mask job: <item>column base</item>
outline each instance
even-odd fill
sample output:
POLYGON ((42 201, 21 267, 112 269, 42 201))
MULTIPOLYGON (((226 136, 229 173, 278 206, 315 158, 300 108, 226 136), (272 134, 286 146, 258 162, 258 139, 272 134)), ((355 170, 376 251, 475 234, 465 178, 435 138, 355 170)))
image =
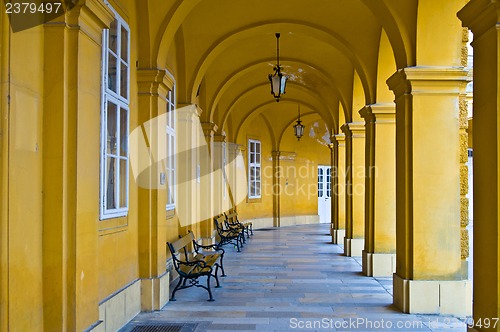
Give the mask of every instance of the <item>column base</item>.
POLYGON ((345 236, 345 229, 331 229, 332 243, 335 244, 343 244, 344 242, 343 243, 345 236))
POLYGON ((362 256, 362 252, 364 248, 364 239, 352 239, 344 237, 344 255, 350 257, 360 257, 362 256))
POLYGON ((169 299, 169 285, 170 273, 166 271, 162 276, 154 278, 145 279, 141 279, 141 311, 150 311, 159 310, 164 307, 167 303, 169 299))
POLYGON ((396 269, 396 254, 376 253, 369 253, 364 250, 362 252, 362 271, 364 275, 371 277, 386 277, 391 276, 395 273, 396 269))
POLYGON ((470 280, 465 280, 451 281, 446 280, 442 281, 412 280, 404 279, 395 274, 393 276, 393 287, 394 305, 404 312, 412 314, 435 314, 450 315, 458 317, 472 316, 472 286, 470 280))

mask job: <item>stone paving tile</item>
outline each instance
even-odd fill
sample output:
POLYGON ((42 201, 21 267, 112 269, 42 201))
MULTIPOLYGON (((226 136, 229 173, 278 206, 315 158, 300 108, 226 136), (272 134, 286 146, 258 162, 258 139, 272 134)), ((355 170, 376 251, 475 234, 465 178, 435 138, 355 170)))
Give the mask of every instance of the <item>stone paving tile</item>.
POLYGON ((223 288, 212 289, 215 302, 207 302, 207 293, 204 289, 194 288, 179 291, 176 295, 177 301, 168 303, 161 311, 140 314, 120 331, 128 332, 139 323, 181 322, 198 324, 194 332, 241 331, 277 332, 294 331, 467 331, 465 324, 457 318, 441 316, 403 314, 392 305, 392 277, 376 278, 365 277, 361 273, 361 258, 343 257, 343 246, 330 244, 329 224, 292 226, 264 231, 255 230, 254 236, 249 239, 240 253, 227 245, 224 263, 227 277, 219 279, 223 288))

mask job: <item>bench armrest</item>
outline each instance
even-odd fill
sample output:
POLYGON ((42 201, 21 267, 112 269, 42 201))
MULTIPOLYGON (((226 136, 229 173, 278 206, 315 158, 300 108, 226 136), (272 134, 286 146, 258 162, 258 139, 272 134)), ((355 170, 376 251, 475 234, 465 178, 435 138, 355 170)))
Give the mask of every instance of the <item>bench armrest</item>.
POLYGON ((225 251, 216 244, 208 245, 201 245, 199 244, 195 241, 193 241, 194 248, 197 253, 198 253, 198 249, 212 249, 217 252, 222 252, 223 255, 225 251))

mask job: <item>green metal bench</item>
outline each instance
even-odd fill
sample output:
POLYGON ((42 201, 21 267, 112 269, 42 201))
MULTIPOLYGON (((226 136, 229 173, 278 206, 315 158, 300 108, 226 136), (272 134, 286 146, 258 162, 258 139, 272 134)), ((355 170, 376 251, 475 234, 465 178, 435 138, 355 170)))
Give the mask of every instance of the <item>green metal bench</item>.
POLYGON ((225 212, 226 222, 229 227, 232 227, 240 229, 246 234, 247 238, 249 238, 250 234, 253 235, 253 223, 251 222, 243 222, 239 221, 238 216, 238 215, 235 209, 230 209, 227 214, 225 212))
POLYGON ((216 281, 216 288, 220 287, 218 276, 219 268, 222 272, 222 277, 226 276, 223 267, 223 262, 224 250, 216 245, 210 245, 204 246, 197 243, 193 234, 190 230, 189 233, 173 243, 167 242, 167 244, 172 256, 174 268, 179 275, 179 280, 171 295, 170 301, 175 301, 175 293, 179 290, 195 286, 203 288, 207 290, 209 294, 209 301, 214 301, 210 287, 210 279, 213 277, 216 281), (207 276, 206 286, 199 284, 198 278, 207 276), (188 252, 188 245, 193 244, 194 253, 188 252))
POLYGON ((219 248, 227 244, 232 244, 237 247, 237 251, 240 252, 243 245, 244 239, 244 235, 242 230, 238 228, 230 227, 227 223, 226 217, 223 213, 219 215, 214 217, 214 221, 217 233, 219 237, 219 242, 216 244, 219 248))

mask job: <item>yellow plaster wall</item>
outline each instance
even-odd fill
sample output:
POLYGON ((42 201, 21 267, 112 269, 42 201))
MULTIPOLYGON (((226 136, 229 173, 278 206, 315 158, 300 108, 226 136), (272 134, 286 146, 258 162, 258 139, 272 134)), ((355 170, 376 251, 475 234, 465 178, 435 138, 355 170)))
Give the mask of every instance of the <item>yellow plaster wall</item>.
POLYGON ((462 38, 461 28, 461 24, 456 14, 464 5, 466 1, 446 0, 437 1, 433 0, 418 0, 416 52, 417 66, 460 66, 462 38))
POLYGON ((42 133, 41 129, 43 114, 43 31, 40 26, 11 35, 10 53, 16 56, 10 61, 10 89, 9 152, 9 192, 9 208, 7 219, 9 240, 8 245, 8 262, 9 266, 8 289, 8 303, 9 325, 17 330, 34 331, 43 326, 42 249, 42 234, 43 230, 42 211, 42 133), (29 292, 25 291, 29 284, 29 292))
MULTIPOLYGON (((365 95, 362 83, 360 78, 357 72, 354 72, 353 95, 352 107, 351 112, 351 116, 345 118, 351 122, 364 122, 359 113, 359 111, 365 106, 366 102, 365 99, 365 95)), ((341 126, 344 123, 340 123, 341 126)))
POLYGON ((241 129, 240 139, 237 143, 243 146, 243 154, 245 165, 248 180, 248 139, 253 139, 260 140, 261 144, 261 189, 262 199, 245 200, 238 205, 238 212, 243 219, 268 218, 272 218, 273 214, 273 203, 272 192, 273 188, 272 153, 273 149, 270 135, 267 130, 267 126, 263 118, 259 116, 253 121, 241 129))
POLYGON ((393 50, 384 29, 381 34, 378 58, 377 79, 377 94, 376 99, 377 103, 387 102, 391 102, 394 100, 394 96, 393 92, 389 89, 385 81, 397 71, 393 50))
POLYGON ((282 190, 281 203, 281 216, 306 215, 316 215, 318 212, 318 204, 317 179, 318 166, 331 166, 331 159, 330 150, 323 136, 330 137, 326 134, 327 130, 324 123, 317 115, 310 117, 302 123, 306 126, 304 134, 300 141, 295 138, 292 125, 284 132, 280 150, 283 151, 288 151, 296 153, 295 160, 291 161, 284 160, 279 164, 283 166, 283 174, 280 182, 282 190))
MULTIPOLYGON (((298 142, 293 133, 292 124, 284 133, 280 148, 280 166, 281 174, 279 182, 280 194, 280 217, 300 215, 317 215, 318 211, 317 182, 317 165, 330 165, 330 150, 322 136, 329 137, 324 122, 315 114, 304 122, 306 126, 305 135, 298 142)), ((239 137, 247 137, 246 141, 241 140, 237 143, 244 145, 245 168, 248 169, 248 138, 260 139, 262 148, 262 198, 255 200, 246 200, 237 207, 242 219, 273 218, 273 172, 271 139, 266 126, 261 117, 257 117, 251 124, 243 128, 244 132, 239 137)))

